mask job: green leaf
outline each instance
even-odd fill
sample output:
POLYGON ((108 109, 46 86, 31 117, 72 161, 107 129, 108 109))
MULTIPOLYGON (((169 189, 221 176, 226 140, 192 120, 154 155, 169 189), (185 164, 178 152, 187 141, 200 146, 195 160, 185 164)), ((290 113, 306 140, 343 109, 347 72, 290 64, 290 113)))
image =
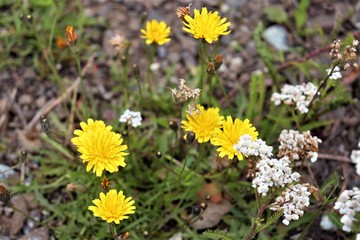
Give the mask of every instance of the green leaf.
POLYGON ((247 106, 246 118, 247 117, 252 123, 254 120, 255 116, 260 115, 262 113, 265 96, 265 89, 264 78, 263 74, 252 74, 251 79, 249 90, 249 102, 247 106))
POLYGON ((31 5, 35 6, 36 7, 49 7, 54 5, 54 1, 52 0, 31 0, 31 5))
POLYGON ((318 120, 320 121, 314 121, 306 124, 302 126, 301 127, 301 131, 303 131, 312 130, 312 129, 320 127, 325 126, 332 124, 335 120, 322 120, 324 121, 318 120))
POLYGON ((267 16, 267 18, 271 21, 278 23, 284 23, 288 21, 288 17, 286 12, 282 7, 270 6, 266 8, 265 8, 264 12, 267 16))
POLYGON ((299 5, 294 14, 295 24, 298 31, 301 32, 302 29, 305 24, 308 17, 307 12, 308 8, 310 4, 310 0, 301 0, 301 1, 299 4, 299 5))
POLYGON ((204 237, 206 237, 206 239, 210 239, 219 240, 217 239, 226 240, 234 240, 236 239, 220 230, 205 230, 207 231, 203 232, 204 237))

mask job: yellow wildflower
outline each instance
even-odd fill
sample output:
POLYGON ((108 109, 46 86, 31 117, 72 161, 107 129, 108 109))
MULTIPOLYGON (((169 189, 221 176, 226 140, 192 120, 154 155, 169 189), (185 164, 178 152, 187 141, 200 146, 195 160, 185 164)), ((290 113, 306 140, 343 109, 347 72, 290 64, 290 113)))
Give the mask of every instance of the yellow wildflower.
POLYGON ((151 45, 149 44, 156 43, 159 45, 161 45, 165 43, 170 41, 169 37, 171 28, 164 23, 163 21, 159 22, 156 20, 151 20, 153 21, 148 21, 146 24, 146 30, 142 29, 141 28, 141 33, 144 34, 140 37, 146 39, 146 44, 151 45))
POLYGON ((188 131, 194 132, 197 140, 200 143, 209 141, 212 136, 216 133, 216 129, 220 128, 222 124, 224 117, 219 115, 219 108, 209 108, 205 110, 203 106, 197 105, 197 108, 192 115, 186 113, 186 117, 188 121, 184 120, 182 122, 182 128, 188 131))
POLYGON ((119 224, 121 220, 127 219, 130 217, 126 214, 134 214, 136 207, 132 205, 136 202, 131 197, 125 198, 122 191, 118 192, 112 188, 106 195, 102 191, 100 194, 100 199, 96 199, 92 201, 95 206, 89 206, 88 209, 92 211, 95 217, 99 217, 109 223, 114 222, 115 224, 119 224))
POLYGON ((194 38, 199 39, 205 39, 210 45, 213 41, 217 41, 220 35, 228 35, 231 31, 227 29, 231 24, 230 22, 226 22, 227 18, 222 18, 219 16, 217 11, 213 12, 208 12, 207 8, 203 7, 201 12, 195 8, 194 13, 194 19, 189 15, 185 15, 184 17, 186 21, 182 21, 184 25, 183 30, 192 34, 194 38))
POLYGON ((106 126, 103 121, 99 120, 88 119, 87 123, 83 122, 80 123, 82 130, 76 129, 73 134, 78 136, 71 138, 72 143, 76 146, 78 151, 82 154, 80 157, 84 163, 88 162, 86 169, 86 171, 90 171, 93 167, 93 172, 100 177, 104 169, 112 173, 118 171, 118 166, 126 167, 124 156, 129 154, 123 151, 127 150, 127 145, 121 145, 123 140, 120 134, 113 132, 111 126, 106 126))
POLYGON ((223 123, 222 130, 218 129, 217 128, 215 136, 211 139, 211 143, 215 146, 221 146, 216 150, 219 152, 219 156, 223 158, 226 154, 229 159, 233 159, 235 155, 239 160, 243 160, 243 156, 238 151, 234 149, 234 145, 238 142, 241 136, 245 134, 249 134, 252 138, 253 141, 257 138, 258 134, 255 127, 252 125, 248 119, 241 121, 240 119, 236 118, 234 122, 231 116, 228 116, 226 120, 223 123))

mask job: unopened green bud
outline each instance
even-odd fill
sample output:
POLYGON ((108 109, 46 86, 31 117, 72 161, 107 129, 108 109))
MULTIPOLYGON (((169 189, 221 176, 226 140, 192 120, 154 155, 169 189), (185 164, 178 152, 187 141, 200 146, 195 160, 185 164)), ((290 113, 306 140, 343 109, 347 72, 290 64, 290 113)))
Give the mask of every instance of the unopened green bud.
POLYGON ((51 128, 50 123, 45 116, 41 116, 40 123, 42 129, 45 134, 49 137, 51 137, 51 128))
POLYGON ((195 139, 195 133, 191 132, 188 132, 186 135, 186 142, 188 143, 192 143, 195 139))

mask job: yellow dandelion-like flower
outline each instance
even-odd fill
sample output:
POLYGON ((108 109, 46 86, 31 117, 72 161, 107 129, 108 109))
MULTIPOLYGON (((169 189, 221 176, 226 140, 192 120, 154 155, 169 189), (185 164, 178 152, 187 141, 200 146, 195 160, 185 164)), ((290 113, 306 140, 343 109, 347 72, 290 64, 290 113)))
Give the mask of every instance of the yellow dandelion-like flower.
POLYGON ((132 205, 136 202, 130 197, 125 198, 122 191, 118 192, 112 188, 106 195, 102 191, 100 194, 100 199, 96 199, 92 201, 95 206, 89 206, 88 209, 92 211, 95 217, 99 217, 109 223, 114 222, 115 224, 119 224, 121 220, 127 219, 130 217, 126 214, 134 214, 136 207, 132 205))
POLYGON ((159 45, 161 45, 165 43, 170 41, 169 37, 171 28, 164 23, 163 21, 159 22, 156 20, 151 20, 153 21, 148 21, 146 24, 146 30, 142 29, 141 28, 141 33, 144 34, 140 37, 146 39, 146 44, 151 45, 149 44, 156 43, 159 45))
POLYGON ((196 109, 192 115, 186 113, 186 117, 188 121, 184 120, 182 122, 182 128, 188 131, 194 132, 197 140, 200 143, 206 142, 210 140, 216 132, 216 128, 217 129, 221 127, 224 119, 224 117, 219 115, 219 108, 209 108, 205 110, 203 106, 197 105, 197 112, 196 109))
POLYGON ((223 158, 226 154, 229 159, 233 159, 236 155, 239 160, 243 160, 243 156, 238 151, 233 148, 235 144, 239 141, 240 137, 245 134, 249 134, 252 138, 254 140, 257 138, 258 134, 255 127, 252 125, 248 119, 241 121, 240 119, 236 118, 234 122, 231 116, 228 116, 226 120, 223 123, 222 130, 216 130, 216 135, 211 139, 211 143, 216 146, 221 146, 216 150, 219 152, 219 156, 223 158))
POLYGON ((118 166, 125 167, 126 165, 124 156, 129 154, 123 151, 127 150, 127 145, 121 145, 123 140, 120 134, 113 132, 111 126, 106 126, 103 121, 99 120, 88 119, 87 123, 83 122, 80 123, 82 130, 76 129, 73 134, 78 136, 72 138, 71 141, 77 148, 77 150, 81 153, 80 157, 84 163, 88 163, 85 171, 90 171, 93 167, 93 171, 99 178, 102 174, 103 170, 109 171, 110 173, 118 171, 118 166))
POLYGON ((186 21, 182 21, 184 25, 183 30, 192 34, 194 38, 199 39, 205 39, 210 45, 213 41, 217 41, 220 35, 228 35, 231 31, 227 29, 231 24, 230 22, 226 22, 227 18, 222 18, 219 16, 217 11, 213 12, 208 12, 207 8, 203 7, 201 12, 195 8, 194 13, 194 19, 189 15, 185 15, 184 17, 186 21))

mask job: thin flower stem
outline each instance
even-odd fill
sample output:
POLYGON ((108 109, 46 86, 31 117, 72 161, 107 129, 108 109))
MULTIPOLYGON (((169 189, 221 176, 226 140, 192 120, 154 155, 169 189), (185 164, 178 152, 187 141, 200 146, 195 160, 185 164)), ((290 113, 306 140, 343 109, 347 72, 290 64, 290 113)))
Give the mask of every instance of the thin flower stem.
POLYGON ((245 239, 247 240, 251 240, 255 236, 257 227, 258 223, 257 225, 258 220, 260 220, 263 213, 268 207, 270 202, 273 198, 277 191, 273 191, 270 196, 264 203, 264 204, 257 208, 259 209, 254 223, 252 226, 250 231, 248 235, 245 239))
POLYGON ((226 100, 228 105, 230 106, 231 104, 229 97, 224 87, 222 80, 217 72, 214 73, 214 74, 218 81, 222 92, 225 97, 226 100))
POLYGON ((293 106, 291 109, 291 114, 294 121, 298 130, 300 131, 300 126, 301 128, 299 121, 299 120, 295 112, 295 108, 293 106))
POLYGON ((201 69, 199 82, 198 87, 199 88, 203 90, 200 93, 200 99, 201 99, 204 87, 204 80, 206 73, 207 65, 206 56, 206 43, 201 40, 200 41, 200 48, 199 53, 201 69))
POLYGON ((187 144, 186 146, 186 152, 185 159, 183 165, 183 166, 179 175, 179 178, 178 183, 180 184, 182 179, 182 175, 186 167, 187 162, 188 158, 189 148, 187 144))
POLYGON ((123 61, 125 62, 121 61, 122 62, 123 72, 123 78, 125 79, 124 86, 125 84, 124 90, 125 88, 126 105, 130 104, 129 103, 129 85, 128 68, 128 56, 125 56, 126 59, 123 61))
POLYGON ((310 102, 308 108, 310 108, 311 107, 313 102, 319 93, 321 89, 325 86, 328 80, 332 74, 335 68, 338 64, 334 64, 334 65, 331 70, 327 76, 322 82, 317 90, 317 91, 310 102))
POLYGON ((140 71, 136 64, 133 65, 134 74, 138 89, 139 93, 140 101, 140 106, 144 105, 143 104, 143 97, 142 90, 140 82, 140 71))
POLYGON ((80 84, 83 97, 85 104, 85 118, 86 120, 89 116, 88 111, 88 104, 86 90, 83 79, 82 70, 80 61, 80 57, 79 57, 78 53, 74 53, 76 63, 79 76, 80 80, 80 84))
POLYGON ((148 60, 147 77, 146 75, 147 82, 151 96, 154 91, 153 89, 153 85, 154 75, 151 69, 152 64, 153 64, 156 51, 156 47, 158 47, 154 44, 152 44, 151 46, 150 44, 150 49, 148 51, 147 58, 148 56, 148 60))

